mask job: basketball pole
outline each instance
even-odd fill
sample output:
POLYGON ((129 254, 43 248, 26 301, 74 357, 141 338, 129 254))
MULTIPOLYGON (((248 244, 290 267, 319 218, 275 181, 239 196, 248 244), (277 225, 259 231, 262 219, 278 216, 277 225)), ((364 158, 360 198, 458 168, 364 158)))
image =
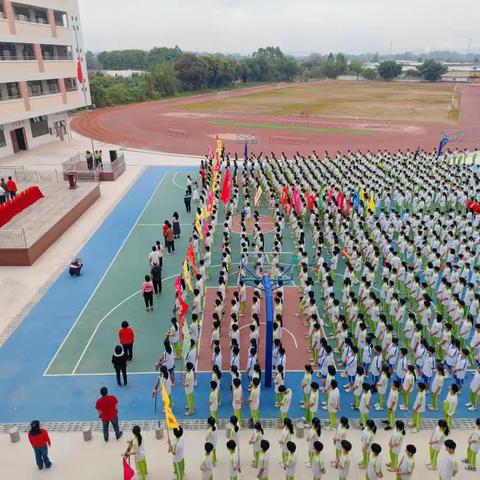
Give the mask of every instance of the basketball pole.
POLYGON ((272 356, 273 334, 273 312, 272 289, 270 279, 268 275, 264 275, 262 278, 262 283, 265 293, 266 329, 265 363, 265 375, 264 386, 267 388, 271 388, 272 380, 272 356))

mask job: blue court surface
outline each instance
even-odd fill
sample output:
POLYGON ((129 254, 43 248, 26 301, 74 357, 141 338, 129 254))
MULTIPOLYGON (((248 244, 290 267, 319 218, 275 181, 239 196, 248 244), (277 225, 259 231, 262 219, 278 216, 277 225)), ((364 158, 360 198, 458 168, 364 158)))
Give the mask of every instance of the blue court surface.
MULTIPOLYGON (((66 270, 54 283, 0 350, 0 423, 30 422, 34 417, 44 421, 88 421, 97 419, 94 406, 101 386, 106 386, 120 401, 119 416, 121 420, 163 419, 160 404, 155 414, 153 408, 152 388, 156 380, 153 364, 162 351, 163 333, 170 320, 170 309, 173 304, 173 282, 180 269, 190 233, 192 216, 184 213, 183 198, 184 179, 190 170, 179 168, 148 167, 78 254, 85 263, 84 275, 71 279, 66 270), (144 310, 141 296, 136 293, 146 269, 146 260, 153 238, 176 207, 185 221, 183 238, 177 242, 177 254, 167 259, 169 263, 164 274, 164 291, 155 312, 148 317, 144 310), (110 363, 115 339, 105 340, 115 335, 120 320, 127 318, 145 339, 145 344, 136 344, 133 363, 129 367, 129 383, 127 387, 118 387, 110 363), (150 228, 155 228, 155 233, 140 233, 150 228)), ((200 373, 195 391, 195 414, 192 418, 208 418, 209 373, 200 373)), ((289 416, 295 419, 304 415, 299 405, 301 398, 300 385, 303 373, 287 372, 285 384, 293 389, 293 399, 289 416)), ((273 389, 262 388, 260 416, 264 418, 277 418, 273 389)), ((232 414, 231 395, 229 391, 230 375, 226 372, 222 381, 220 417, 227 418, 232 414)), ((172 391, 175 415, 180 419, 184 418, 185 397, 177 375, 177 384, 172 391)), ((464 406, 468 399, 469 372, 458 405, 457 418, 475 418, 479 413, 468 411, 464 406)), ((358 413, 350 409, 352 397, 341 389, 342 415, 358 419, 358 413)), ((438 418, 442 413, 426 411, 423 418, 438 418)), ((385 412, 371 411, 371 418, 385 418, 385 412)), ((397 418, 410 418, 413 413, 397 411, 397 418)), ((446 380, 441 399, 445 398, 450 381, 446 380)), ((320 410, 318 415, 327 419, 327 412, 320 410)), ((249 418, 249 411, 244 407, 244 418, 249 418)), ((245 403, 248 393, 244 381, 245 403)))

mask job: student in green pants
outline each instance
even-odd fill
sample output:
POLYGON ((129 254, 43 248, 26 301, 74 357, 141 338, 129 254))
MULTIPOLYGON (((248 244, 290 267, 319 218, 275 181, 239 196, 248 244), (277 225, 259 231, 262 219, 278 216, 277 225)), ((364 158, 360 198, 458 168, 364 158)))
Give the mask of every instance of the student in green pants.
POLYGON ((310 423, 313 417, 316 417, 318 409, 318 396, 319 384, 316 382, 311 382, 311 391, 308 402, 305 406, 305 414, 304 421, 308 424, 310 423))
POLYGON ((174 438, 173 441, 168 440, 168 451, 172 454, 173 458, 173 463, 176 480, 183 480, 185 473, 184 450, 184 443, 183 430, 181 426, 173 429, 174 438))
POLYGON ((420 381, 417 386, 418 388, 418 392, 413 405, 413 417, 412 421, 413 431, 418 433, 420 431, 421 415, 425 410, 426 396, 426 384, 420 381))
POLYGON ((392 383, 389 395, 387 401, 387 418, 388 424, 385 430, 390 430, 394 428, 395 424, 395 413, 397 409, 398 405, 399 393, 401 386, 400 380, 394 380, 392 383))
POLYGON ((395 423, 395 429, 392 434, 389 442, 389 446, 390 462, 386 464, 388 470, 392 472, 396 471, 398 467, 398 461, 400 452, 404 441, 405 435, 405 426, 403 421, 397 420, 395 423))
POLYGON ((476 427, 470 435, 468 439, 467 456, 462 462, 468 464, 464 467, 468 470, 472 471, 476 471, 476 466, 477 454, 480 450, 480 418, 476 418, 476 427))
POLYGON ((254 431, 248 443, 253 446, 254 459, 251 464, 253 468, 257 468, 258 466, 259 457, 261 450, 260 444, 264 436, 264 432, 262 426, 260 422, 256 422, 254 426, 254 431))
POLYGON ((260 393, 260 382, 259 378, 252 378, 252 386, 249 397, 248 402, 251 413, 253 423, 255 424, 259 419, 259 415, 260 393))
POLYGON ((443 404, 443 412, 444 418, 447 423, 449 428, 452 429, 452 420, 455 414, 457 409, 458 397, 459 386, 456 384, 452 384, 449 390, 446 398, 443 404))
POLYGON ((212 380, 210 383, 211 389, 211 391, 209 397, 209 406, 210 414, 218 423, 218 416, 219 394, 217 382, 212 380))
POLYGON ((441 449, 443 445, 444 440, 448 437, 450 430, 446 421, 442 419, 440 419, 435 429, 432 433, 429 440, 429 445, 430 463, 427 464, 427 468, 431 470, 437 470, 438 462, 438 456, 441 449))
POLYGON ((359 408, 360 414, 360 422, 363 427, 366 425, 371 406, 371 385, 365 382, 362 386, 362 394, 360 400, 359 408))
POLYGON ((194 366, 191 362, 187 362, 186 367, 186 371, 185 376, 184 385, 186 400, 185 415, 189 416, 193 415, 194 411, 194 374, 193 370, 194 366))

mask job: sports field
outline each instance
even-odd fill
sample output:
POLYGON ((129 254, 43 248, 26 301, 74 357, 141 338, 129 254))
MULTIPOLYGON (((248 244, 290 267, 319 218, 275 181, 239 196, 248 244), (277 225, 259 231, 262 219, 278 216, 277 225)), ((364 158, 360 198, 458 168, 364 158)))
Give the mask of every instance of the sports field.
POLYGON ((452 85, 425 83, 374 82, 356 81, 325 81, 290 85, 268 91, 232 96, 220 96, 216 99, 196 100, 176 106, 179 110, 242 113, 246 112, 273 116, 298 115, 302 112, 309 116, 348 117, 368 118, 397 121, 428 122, 448 122, 448 108, 454 88, 452 85))

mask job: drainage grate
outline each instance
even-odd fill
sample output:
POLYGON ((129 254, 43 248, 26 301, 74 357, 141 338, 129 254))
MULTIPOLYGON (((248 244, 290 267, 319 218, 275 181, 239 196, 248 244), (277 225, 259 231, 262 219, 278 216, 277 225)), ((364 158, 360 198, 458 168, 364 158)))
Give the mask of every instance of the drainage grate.
MULTIPOLYGON (((81 432, 85 427, 89 427, 95 432, 102 432, 102 422, 80 422, 42 422, 42 426, 51 432, 61 433, 76 432, 81 432)), ((134 425, 139 425, 143 431, 150 431, 159 427, 165 429, 165 421, 149 420, 140 420, 136 421, 123 421, 119 422, 121 429, 127 431, 132 429, 134 425)), ((198 431, 199 430, 206 430, 208 427, 206 419, 187 419, 178 421, 184 430, 198 431)), ((476 426, 475 419, 457 419, 452 422, 453 429, 464 430, 473 430, 476 426)), ((0 433, 8 433, 11 427, 18 427, 19 431, 26 434, 30 430, 30 425, 26 423, 15 424, 13 423, 0 424, 0 433)), ((278 418, 260 419, 264 429, 279 429, 282 425, 278 418)), ((421 430, 432 430, 437 426, 438 419, 424 419, 421 423, 421 430)), ((219 429, 225 429, 228 422, 228 419, 220 419, 218 423, 219 429)), ((243 420, 242 427, 246 429, 253 428, 252 422, 248 420, 243 420)), ((360 425, 359 420, 350 420, 349 422, 351 427, 359 429, 360 425)), ((329 424, 327 418, 321 421, 323 428, 328 427, 329 424)), ((378 425, 384 419, 375 419, 378 425)), ((298 418, 291 420, 295 423, 301 420, 298 418)))

